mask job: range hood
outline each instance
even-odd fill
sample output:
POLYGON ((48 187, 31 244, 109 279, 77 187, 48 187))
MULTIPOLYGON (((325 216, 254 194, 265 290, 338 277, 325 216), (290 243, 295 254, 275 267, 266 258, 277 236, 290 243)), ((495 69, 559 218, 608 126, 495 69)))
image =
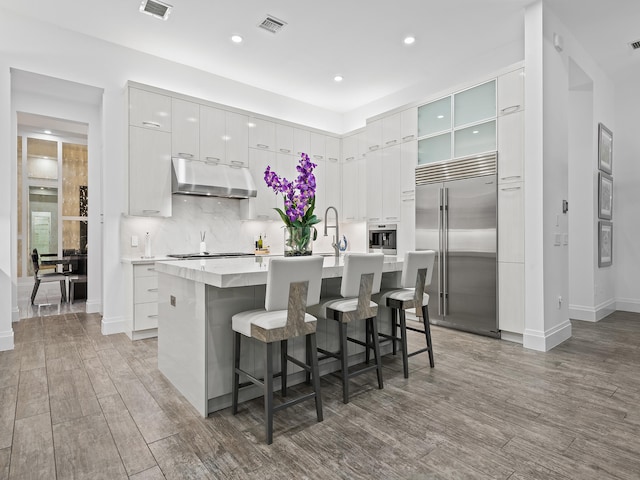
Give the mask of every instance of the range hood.
POLYGON ((172 193, 205 196, 212 196, 232 198, 243 198, 256 197, 257 193, 256 187, 248 168, 232 166, 211 162, 179 158, 172 158, 172 193))

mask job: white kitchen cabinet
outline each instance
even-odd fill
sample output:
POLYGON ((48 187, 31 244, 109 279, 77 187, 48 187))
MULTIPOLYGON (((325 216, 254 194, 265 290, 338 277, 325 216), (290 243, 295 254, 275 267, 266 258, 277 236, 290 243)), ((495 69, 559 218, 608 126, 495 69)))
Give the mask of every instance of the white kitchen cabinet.
POLYGON ((310 150, 308 154, 310 158, 314 163, 319 160, 326 160, 326 135, 310 132, 310 150))
POLYGON ((397 255, 401 258, 407 251, 411 251, 415 250, 415 197, 414 195, 403 196, 401 200, 401 220, 398 226, 397 255))
POLYGON ((199 123, 200 113, 200 106, 195 103, 173 98, 172 101, 172 156, 189 159, 200 159, 199 148, 200 141, 199 137, 200 127, 199 123))
POLYGON ((298 128, 294 128, 294 152, 295 156, 299 159, 302 153, 309 155, 310 153, 311 135, 310 131, 298 128))
POLYGON ((367 217, 367 193, 369 189, 367 182, 367 162, 365 158, 361 158, 357 160, 357 180, 356 180, 358 192, 357 198, 358 204, 358 221, 366 221, 367 217))
POLYGON ((498 184, 524 181, 524 112, 520 111, 509 115, 505 115, 498 117, 498 184))
POLYGON ((280 124, 276 124, 276 152, 284 154, 294 154, 294 131, 293 127, 285 125, 280 124))
POLYGON ((382 148, 386 148, 401 143, 401 113, 399 112, 382 118, 382 148))
POLYGON ((200 133, 199 137, 200 145, 200 156, 203 161, 226 164, 226 143, 225 139, 226 133, 226 119, 224 110, 203 105, 200 105, 200 133))
POLYGON ((264 171, 269 164, 279 175, 277 168, 276 153, 267 150, 249 149, 249 168, 256 184, 257 196, 246 200, 246 208, 243 214, 244 219, 259 220, 276 220, 281 217, 272 209, 277 206, 282 208, 282 204, 276 203, 280 196, 267 186, 264 180, 264 171))
POLYGON ((274 151, 276 150, 276 123, 267 120, 251 117, 249 125, 249 147, 263 150, 274 151))
POLYGON ((342 139, 342 158, 343 162, 349 162, 355 160, 358 156, 358 140, 357 135, 351 135, 342 139))
POLYGON ((325 138, 325 145, 326 159, 329 161, 339 161, 340 157, 340 139, 335 137, 327 136, 325 138))
POLYGON ((383 204, 382 189, 383 181, 382 158, 382 150, 374 150, 367 153, 366 166, 366 183, 367 187, 366 194, 366 217, 368 222, 378 222, 383 221, 383 204))
POLYGON ((327 178, 327 164, 326 160, 318 160, 316 159, 312 162, 317 165, 314 170, 314 174, 316 182, 315 211, 317 217, 322 220, 324 217, 324 212, 329 205, 327 202, 327 184, 329 180, 327 178))
POLYGON ((341 175, 341 167, 337 158, 331 157, 325 161, 325 208, 329 206, 333 206, 339 209, 341 205, 342 190, 341 175))
POLYGON ((298 177, 299 173, 297 172, 296 168, 298 164, 298 159, 292 155, 287 154, 283 153, 276 153, 276 166, 271 165, 275 171, 281 178, 283 177, 290 181, 294 181, 298 177))
POLYGON ((524 263, 518 263, 498 262, 499 285, 498 289, 499 301, 498 313, 499 315, 499 326, 500 330, 518 334, 523 334, 524 330, 524 263))
POLYGON ((509 262, 524 262, 524 206, 523 183, 511 183, 498 186, 498 261, 509 262))
POLYGON ((129 125, 161 131, 167 132, 171 132, 171 122, 172 118, 171 111, 171 97, 131 87, 129 89, 129 125))
POLYGON ((348 156, 341 165, 342 175, 342 206, 340 210, 343 221, 352 222, 359 220, 359 214, 358 209, 359 205, 358 196, 358 165, 360 161, 353 156, 348 156))
POLYGON ((524 110, 524 70, 522 68, 497 77, 497 93, 498 115, 507 115, 524 110))
POLYGON ((249 167, 249 151, 248 146, 249 126, 249 119, 247 115, 226 111, 225 114, 225 134, 224 138, 226 146, 225 151, 226 159, 226 163, 234 166, 249 167))
POLYGON ((382 201, 382 221, 387 222, 396 222, 400 221, 400 209, 401 171, 401 145, 394 145, 382 150, 381 172, 380 173, 381 181, 379 185, 378 193, 381 197, 382 201))
POLYGON ((171 133, 133 126, 129 126, 129 215, 158 216, 166 217, 171 216, 171 133))
POLYGON ((418 151, 417 140, 412 141, 406 142, 401 145, 400 172, 400 194, 402 198, 408 195, 415 195, 415 168, 417 165, 418 151))
POLYGON ((357 138, 357 158, 364 159, 369 150, 368 147, 367 132, 368 131, 364 130, 356 134, 357 138))
POLYGON ((147 263, 133 264, 126 264, 125 273, 126 328, 125 333, 133 340, 153 337, 157 336, 158 316, 158 277, 152 260, 147 263))
POLYGON ((383 130, 382 119, 378 119, 378 120, 367 122, 366 129, 366 137, 367 147, 366 151, 369 152, 381 149, 383 146, 382 137, 383 139, 383 130))
POLYGON ((412 107, 401 112, 401 141, 404 142, 412 141, 417 139, 418 129, 418 120, 417 107, 412 107))

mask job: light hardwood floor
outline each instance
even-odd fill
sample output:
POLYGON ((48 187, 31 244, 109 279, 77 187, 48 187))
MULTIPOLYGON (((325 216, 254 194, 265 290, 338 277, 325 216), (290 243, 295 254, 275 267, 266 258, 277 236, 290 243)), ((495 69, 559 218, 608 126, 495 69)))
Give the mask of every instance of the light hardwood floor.
POLYGON ((242 405, 235 418, 228 409, 202 419, 157 370, 155 339, 133 342, 123 335, 101 336, 99 316, 76 313, 27 319, 14 324, 16 349, 0 353, 0 479, 159 479, 226 478, 245 479, 282 478, 291 479, 438 479, 443 478, 502 479, 639 479, 640 471, 640 315, 619 312, 598 323, 573 322, 573 338, 547 354, 526 350, 515 344, 433 327, 436 367, 430 370, 426 354, 411 358, 410 379, 404 380, 400 356, 385 358, 385 389, 377 391, 373 375, 356 378, 350 405, 343 405, 338 377, 328 376, 322 379, 325 421, 317 424, 312 401, 276 414, 274 444, 268 447, 263 441, 262 405, 259 399, 242 405))

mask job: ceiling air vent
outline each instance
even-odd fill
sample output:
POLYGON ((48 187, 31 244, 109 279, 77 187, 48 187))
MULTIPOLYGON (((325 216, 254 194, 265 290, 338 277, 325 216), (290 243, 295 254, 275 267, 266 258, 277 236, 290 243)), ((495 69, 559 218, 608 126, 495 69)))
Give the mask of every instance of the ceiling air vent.
POLYGON ((268 16, 257 26, 274 34, 280 31, 287 23, 274 17, 270 15, 266 15, 268 16))
POLYGON ((172 6, 166 3, 156 0, 143 0, 140 6, 140 11, 160 19, 166 20, 170 13, 172 6))
POLYGON ((630 45, 632 49, 640 49, 640 40, 636 40, 638 41, 630 42, 629 45, 630 45))

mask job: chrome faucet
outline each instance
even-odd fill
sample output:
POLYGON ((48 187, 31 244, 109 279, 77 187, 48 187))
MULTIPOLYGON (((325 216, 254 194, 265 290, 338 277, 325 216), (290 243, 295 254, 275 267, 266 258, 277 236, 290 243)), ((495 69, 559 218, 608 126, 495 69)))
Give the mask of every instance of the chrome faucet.
POLYGON ((325 217, 324 236, 328 236, 328 231, 327 233, 328 228, 335 228, 335 233, 334 240, 332 244, 335 253, 335 257, 339 257, 340 253, 339 244, 339 221, 338 212, 336 208, 332 206, 330 206, 326 209, 324 217, 325 217), (328 225, 328 213, 330 209, 333 209, 335 213, 335 225, 331 226, 328 225))

